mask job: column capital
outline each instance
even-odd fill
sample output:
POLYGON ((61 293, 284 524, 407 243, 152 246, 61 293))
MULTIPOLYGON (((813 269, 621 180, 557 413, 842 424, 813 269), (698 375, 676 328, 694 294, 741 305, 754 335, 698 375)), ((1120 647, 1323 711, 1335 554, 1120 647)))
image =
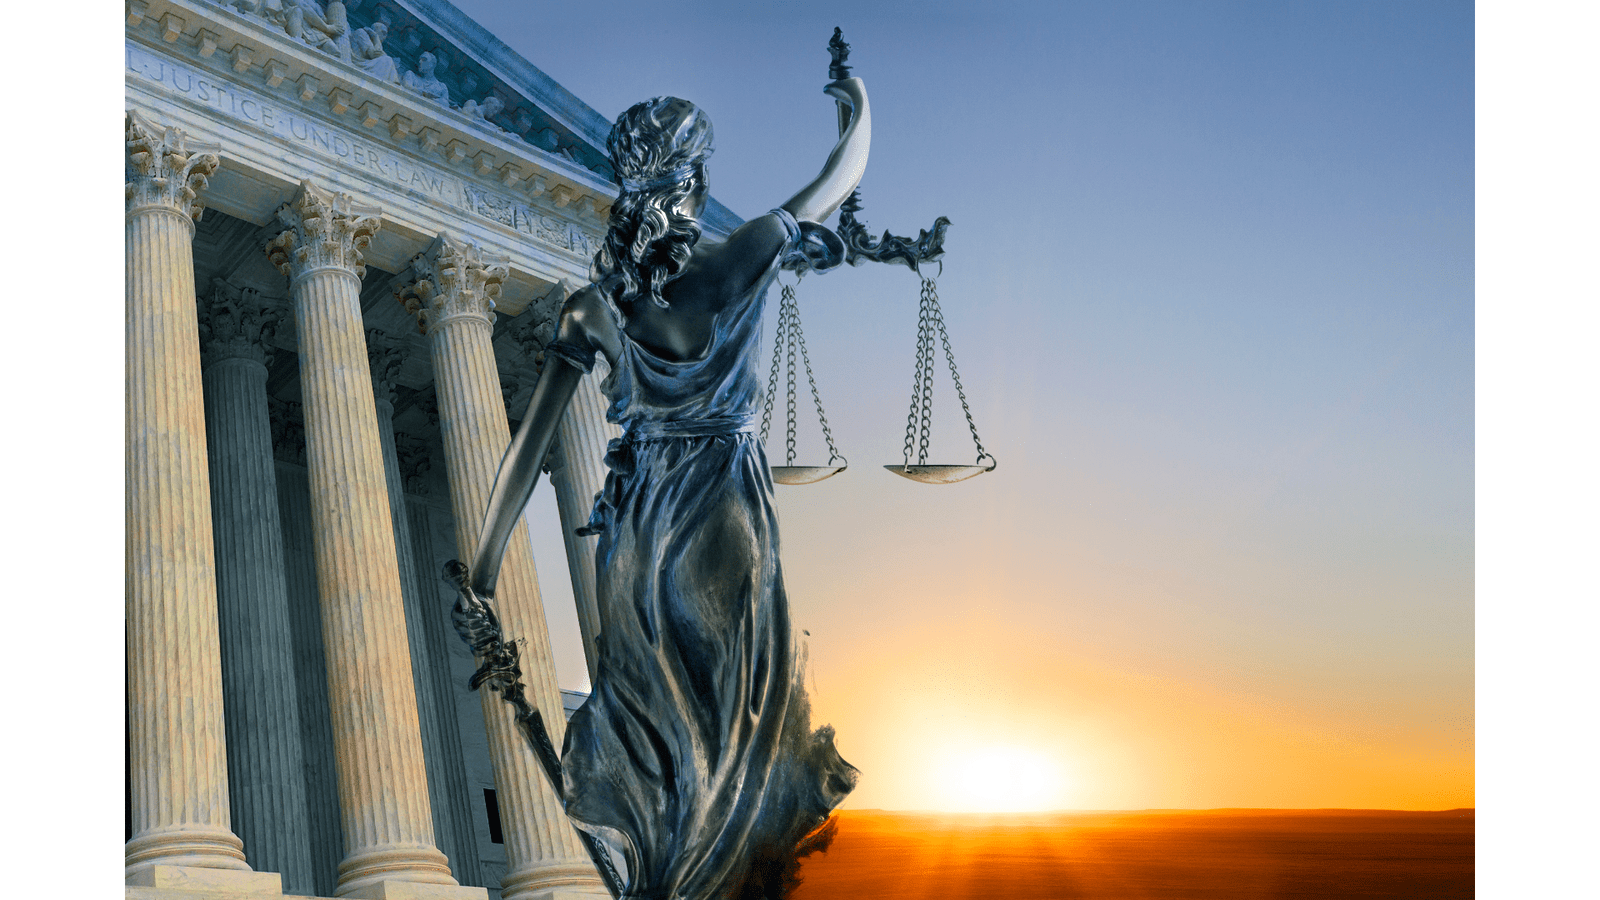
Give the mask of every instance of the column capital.
POLYGON ((406 355, 405 351, 398 339, 378 329, 367 329, 366 334, 366 343, 375 398, 378 402, 388 401, 391 411, 397 399, 397 380, 406 355))
POLYGON ((408 433, 396 433, 395 440, 397 459, 404 481, 404 488, 407 493, 419 495, 428 495, 428 475, 432 470, 433 456, 424 440, 408 433))
POLYGON ((512 405, 512 401, 523 385, 523 378, 517 374, 498 373, 503 403, 508 411, 508 418, 512 405))
POLYGON ((423 414, 431 426, 438 428, 441 424, 438 400, 435 393, 431 392, 417 396, 412 405, 423 414))
POLYGON ((279 460, 304 466, 306 461, 303 413, 301 403, 268 397, 274 457, 279 460))
POLYGON ((418 319, 419 332, 426 334, 434 332, 444 324, 458 318, 478 319, 492 325, 496 298, 509 273, 509 258, 486 255, 475 242, 440 233, 430 248, 412 259, 409 266, 410 278, 403 277, 395 291, 396 299, 418 319))
POLYGON ((192 224, 200 218, 204 206, 197 196, 220 164, 220 145, 190 140, 182 129, 152 123, 136 112, 129 110, 126 114, 126 137, 125 196, 127 214, 152 207, 177 212, 192 224))
POLYGON ((201 299, 199 306, 199 329, 204 367, 226 359, 247 359, 269 366, 272 359, 272 349, 266 342, 274 336, 284 317, 282 301, 265 297, 252 288, 235 286, 220 278, 213 278, 210 293, 201 299))
POLYGON ((381 226, 381 210, 374 206, 357 202, 350 194, 320 189, 307 178, 295 197, 277 210, 277 218, 287 228, 267 243, 266 251, 272 264, 293 281, 314 270, 325 268, 336 268, 351 272, 358 280, 364 277, 363 252, 381 226))
POLYGON ((541 304, 530 308, 524 313, 507 324, 504 333, 521 351, 523 359, 518 371, 524 378, 531 377, 536 378, 543 366, 543 351, 553 337, 555 317, 548 308, 541 304))

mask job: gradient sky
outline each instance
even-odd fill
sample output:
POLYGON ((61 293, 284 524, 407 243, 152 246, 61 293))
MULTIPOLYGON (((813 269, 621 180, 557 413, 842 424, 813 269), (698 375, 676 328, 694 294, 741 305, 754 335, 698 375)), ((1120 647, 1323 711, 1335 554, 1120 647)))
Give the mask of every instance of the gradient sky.
MULTIPOLYGON (((747 218, 779 204, 818 170, 836 135, 832 102, 822 94, 831 28, 842 25, 875 113, 872 159, 862 186, 867 226, 913 234, 941 214, 953 220, 939 291, 966 391, 998 471, 955 486, 918 486, 881 470, 901 458, 915 339, 917 279, 901 267, 873 266, 807 278, 798 293, 817 380, 849 472, 812 487, 778 487, 785 573, 797 624, 809 631, 815 721, 837 725, 841 752, 865 773, 848 807, 912 809, 1221 807, 1225 806, 1446 808, 1473 805, 1474 37, 1470 3, 1003 3, 607 4, 603 26, 593 6, 460 0, 458 6, 608 118, 647 96, 677 94, 706 108, 717 128, 712 194, 747 218)), ((564 687, 586 687, 550 494, 535 496, 539 556, 564 687)), ((933 461, 967 463, 973 454, 947 374, 940 373, 933 461)))

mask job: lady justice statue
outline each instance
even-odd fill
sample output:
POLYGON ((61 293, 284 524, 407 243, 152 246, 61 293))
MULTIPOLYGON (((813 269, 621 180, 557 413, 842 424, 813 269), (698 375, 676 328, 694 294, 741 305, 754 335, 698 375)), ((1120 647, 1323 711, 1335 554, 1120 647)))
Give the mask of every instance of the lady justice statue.
MULTIPOLYGON (((451 577, 462 588, 456 627, 480 654, 504 653, 491 605, 503 552, 580 379, 601 353, 612 367, 602 386, 610 401, 608 419, 624 429, 604 459, 610 470, 585 532, 599 535, 596 560, 601 629, 597 674, 590 697, 572 718, 558 763, 547 745, 543 761, 603 873, 620 859, 626 877, 608 874, 614 892, 639 900, 777 900, 793 889, 798 855, 816 844, 831 811, 853 787, 858 773, 834 751, 831 728, 812 732, 782 577, 772 481, 757 430, 760 414, 757 352, 764 295, 783 265, 837 265, 842 243, 819 225, 844 203, 863 175, 870 142, 870 115, 864 86, 856 77, 826 85, 849 119, 820 175, 772 212, 744 223, 722 244, 703 240, 698 222, 708 195, 707 160, 714 148, 711 122, 693 103, 663 96, 637 104, 618 117, 607 144, 621 189, 588 285, 568 298, 527 411, 501 465, 471 566, 454 565, 451 577)), ((491 660, 472 685, 496 678, 491 660)))

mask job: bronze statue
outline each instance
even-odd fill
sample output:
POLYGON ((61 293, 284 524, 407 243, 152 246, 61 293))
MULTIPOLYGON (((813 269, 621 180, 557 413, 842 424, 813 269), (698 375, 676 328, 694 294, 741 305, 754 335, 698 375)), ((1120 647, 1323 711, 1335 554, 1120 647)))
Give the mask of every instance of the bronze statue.
POLYGON ((500 644, 490 608, 502 555, 579 381, 602 353, 612 368, 602 387, 611 401, 607 417, 625 431, 607 450, 608 475, 585 533, 599 534, 596 561, 601 623, 597 673, 589 700, 572 718, 559 762, 547 744, 540 756, 603 872, 618 860, 627 871, 612 890, 638 900, 769 900, 787 895, 795 883, 797 856, 816 844, 831 811, 854 786, 857 772, 834 751, 831 728, 813 732, 782 580, 772 482, 758 435, 761 397, 757 360, 763 297, 784 263, 827 268, 841 260, 840 240, 819 226, 849 197, 864 172, 870 141, 870 113, 861 79, 845 77, 825 87, 849 116, 821 174, 778 208, 737 228, 724 243, 702 240, 698 221, 710 189, 705 164, 713 149, 712 125, 702 111, 680 98, 657 98, 635 105, 618 118, 607 142, 621 190, 588 285, 567 298, 543 372, 496 479, 479 544, 467 570, 454 569, 464 597, 457 624, 486 661, 476 683, 515 684, 515 646, 500 644))

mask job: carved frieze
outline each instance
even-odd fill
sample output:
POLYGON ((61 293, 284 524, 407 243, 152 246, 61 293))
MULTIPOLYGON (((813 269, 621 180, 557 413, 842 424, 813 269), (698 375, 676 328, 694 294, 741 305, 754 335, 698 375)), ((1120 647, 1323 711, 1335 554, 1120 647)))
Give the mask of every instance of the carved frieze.
POLYGON ((380 226, 379 209, 355 201, 350 195, 318 188, 309 180, 302 180, 300 191, 294 199, 279 208, 277 216, 287 229, 268 242, 266 249, 271 263, 292 280, 319 268, 342 268, 353 273, 358 279, 364 277, 363 252, 380 226))
POLYGON ((285 317, 283 301, 265 297, 252 288, 235 286, 220 278, 213 278, 210 292, 200 297, 198 313, 203 365, 207 366, 225 359, 248 359, 268 367, 272 360, 272 351, 266 342, 272 338, 285 317))
MULTIPOLYGON (((457 139, 442 143, 440 132, 421 115, 410 113, 390 116, 387 134, 398 142, 415 143, 414 149, 440 163, 436 166, 389 148, 383 135, 344 131, 296 107, 293 101, 251 88, 219 74, 204 72, 131 43, 126 47, 128 73, 168 95, 181 98, 249 131, 267 134, 288 152, 310 156, 317 166, 332 166, 371 182, 375 191, 392 191, 408 197, 420 196, 480 216, 527 236, 549 248, 569 252, 587 261, 598 248, 600 236, 586 224, 593 218, 604 224, 600 210, 610 202, 606 197, 573 203, 574 192, 526 166, 498 160, 497 180, 514 186, 505 193, 479 186, 447 168, 450 163, 469 165, 468 158, 488 159, 493 153, 470 153, 470 145, 457 139), (564 199, 567 205, 550 209, 564 199)), ((301 75, 301 99, 314 100, 324 90, 313 75, 301 75)))
MULTIPOLYGON (((212 0, 218 6, 230 8, 259 23, 259 28, 314 48, 385 83, 404 85, 446 108, 460 110, 486 129, 551 150, 535 137, 544 131, 556 131, 565 145, 575 149, 567 158, 608 179, 609 169, 602 149, 547 113, 535 98, 522 96, 513 84, 454 49, 448 36, 436 32, 410 10, 394 3, 336 0, 212 0), (453 104, 451 94, 468 99, 453 104)), ((205 37, 216 33, 201 28, 201 56, 214 56, 219 43, 213 35, 208 52, 205 37)), ((145 18, 130 7, 129 26, 138 27, 145 18)), ((247 60, 238 70, 250 68, 247 60)), ((241 45, 235 51, 250 52, 241 45)))
POLYGON ((418 319, 419 331, 426 334, 456 317, 474 317, 492 323, 495 300, 509 272, 509 260, 486 255, 476 243, 441 234, 429 249, 413 258, 409 267, 409 278, 403 278, 395 293, 396 299, 418 319))
POLYGON ((137 113, 131 111, 126 114, 126 205, 128 214, 140 208, 155 206, 171 208, 194 220, 199 220, 204 206, 197 196, 220 164, 217 145, 191 141, 181 129, 151 124, 137 113))

